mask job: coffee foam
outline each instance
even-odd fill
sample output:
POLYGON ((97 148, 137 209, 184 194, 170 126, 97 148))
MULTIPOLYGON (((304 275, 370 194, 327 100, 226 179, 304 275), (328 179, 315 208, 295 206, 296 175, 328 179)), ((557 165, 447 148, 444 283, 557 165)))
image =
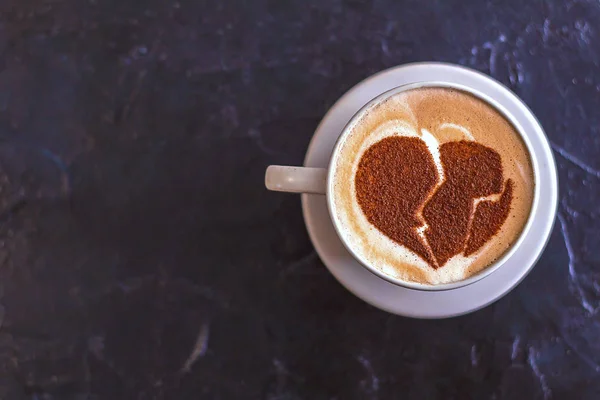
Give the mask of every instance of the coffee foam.
MULTIPOLYGON (((404 281, 436 285, 463 280, 485 268, 504 253, 518 237, 528 217, 533 197, 533 171, 526 147, 512 125, 492 107, 478 98, 458 90, 442 88, 422 88, 399 93, 373 106, 347 128, 351 131, 345 136, 339 154, 333 161, 334 218, 337 222, 342 237, 358 256, 387 275, 404 281), (463 140, 474 141, 492 148, 501 155, 504 179, 512 178, 515 187, 511 211, 500 232, 475 253, 468 257, 461 254, 455 255, 442 267, 435 269, 411 250, 387 237, 369 222, 361 209, 356 197, 355 177, 360 159, 367 149, 384 138, 393 136, 419 137, 428 148, 438 171, 438 180, 436 188, 444 181, 444 172, 440 157, 439 146, 445 142, 463 140)), ((416 216, 424 223, 417 231, 424 242, 427 225, 421 216, 416 216)), ((483 200, 497 200, 501 194, 496 194, 474 200, 475 205, 483 200)))

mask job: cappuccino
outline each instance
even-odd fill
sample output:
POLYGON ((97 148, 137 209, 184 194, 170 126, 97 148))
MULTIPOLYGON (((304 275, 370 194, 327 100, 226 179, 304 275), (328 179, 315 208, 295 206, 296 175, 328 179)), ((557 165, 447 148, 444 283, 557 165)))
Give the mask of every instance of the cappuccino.
POLYGON ((336 156, 332 161, 332 217, 336 220, 339 234, 358 257, 388 276, 408 282, 433 285, 464 280, 482 271, 503 255, 519 237, 527 221, 532 205, 534 190, 534 174, 527 148, 513 125, 493 106, 473 95, 456 89, 437 87, 424 87, 398 93, 373 105, 352 122, 336 156))

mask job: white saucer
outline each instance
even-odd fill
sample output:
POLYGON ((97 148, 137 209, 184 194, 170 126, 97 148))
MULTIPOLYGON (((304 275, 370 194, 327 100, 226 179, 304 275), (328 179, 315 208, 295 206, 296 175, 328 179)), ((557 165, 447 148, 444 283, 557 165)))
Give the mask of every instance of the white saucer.
POLYGON ((532 224, 521 245, 510 259, 494 273, 470 285, 451 290, 437 292, 413 290, 395 285, 371 273, 350 255, 336 234, 329 215, 325 196, 303 194, 302 199, 303 214, 309 235, 321 259, 338 281, 355 295, 374 306, 395 314, 417 318, 442 318, 462 315, 482 308, 497 300, 516 286, 534 266, 549 238, 556 213, 558 190, 556 167, 549 143, 539 123, 528 108, 508 89, 487 76, 469 69, 437 63, 420 63, 400 66, 383 71, 359 83, 342 96, 327 113, 318 127, 309 145, 304 165, 308 167, 327 167, 335 142, 347 123, 356 112, 373 98, 384 92, 401 85, 440 79, 471 87, 493 98, 516 119, 528 137, 532 149, 538 156, 539 203, 532 224))

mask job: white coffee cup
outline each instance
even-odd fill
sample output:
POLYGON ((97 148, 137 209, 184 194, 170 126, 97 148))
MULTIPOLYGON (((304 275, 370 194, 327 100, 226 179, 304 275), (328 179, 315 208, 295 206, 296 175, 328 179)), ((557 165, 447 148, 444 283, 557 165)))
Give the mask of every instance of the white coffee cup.
MULTIPOLYGON (((443 87, 457 89, 471 94, 479 98, 495 109, 509 121, 521 136, 530 156, 534 174, 534 195, 529 217, 519 237, 507 252, 500 258, 478 273, 464 280, 443 284, 429 285, 405 281, 386 274, 359 255, 340 233, 338 218, 332 217, 332 223, 341 241, 352 256, 358 260, 361 265, 374 274, 394 284, 413 289, 434 291, 454 289, 468 285, 486 277, 502 266, 515 252, 521 245, 530 228, 538 210, 541 183, 557 186, 557 182, 540 182, 539 169, 541 160, 533 149, 528 136, 535 133, 525 131, 520 122, 508 109, 518 110, 518 114, 535 120, 533 114, 522 101, 505 87, 488 77, 487 79, 493 87, 487 88, 486 93, 463 83, 456 83, 450 76, 432 76, 430 80, 400 86, 383 93, 371 100, 355 114, 340 134, 332 152, 328 168, 315 168, 271 165, 266 169, 265 184, 268 190, 295 193, 306 193, 326 196, 330 217, 337 215, 333 195, 333 175, 335 171, 336 159, 340 156, 343 139, 350 131, 349 127, 353 126, 355 121, 361 118, 365 112, 375 105, 401 92, 422 87, 443 87), (502 104, 488 93, 502 95, 502 104)), ((458 66, 448 66, 460 70, 461 74, 475 74, 480 81, 481 73, 458 66)), ((545 241, 549 232, 545 232, 540 240, 545 241)))

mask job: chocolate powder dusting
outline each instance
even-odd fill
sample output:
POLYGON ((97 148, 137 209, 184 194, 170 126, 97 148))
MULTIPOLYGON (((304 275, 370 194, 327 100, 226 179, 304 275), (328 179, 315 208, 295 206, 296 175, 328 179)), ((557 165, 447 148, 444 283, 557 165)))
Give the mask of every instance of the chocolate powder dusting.
POLYGON ((506 183, 504 191, 497 202, 489 201, 483 201, 478 204, 472 222, 468 240, 463 255, 468 256, 474 253, 478 250, 492 237, 497 233, 508 216, 511 206, 513 191, 513 182, 509 178, 506 183))
POLYGON ((475 252, 496 234, 508 216, 512 199, 512 181, 508 180, 499 202, 482 201, 474 211, 474 200, 502 192, 503 174, 500 155, 492 149, 472 141, 447 142, 440 147, 440 157, 445 177, 444 182, 432 193, 438 179, 435 163, 425 143, 418 138, 406 137, 388 137, 372 145, 364 154, 359 163, 355 180, 357 198, 360 206, 370 223, 392 240, 409 248, 436 269, 441 267, 452 257, 463 252, 467 256, 475 252), (426 241, 419 235, 416 229, 423 225, 423 220, 429 225, 425 232, 426 241), (424 220, 418 217, 420 211, 424 220))
POLYGON ((356 194, 358 202, 368 221, 384 234, 396 242, 409 248, 431 265, 436 265, 431 254, 417 233, 417 228, 423 225, 416 215, 437 183, 438 175, 433 158, 422 140, 412 137, 388 137, 372 145, 363 155, 358 166, 355 179, 356 194))

